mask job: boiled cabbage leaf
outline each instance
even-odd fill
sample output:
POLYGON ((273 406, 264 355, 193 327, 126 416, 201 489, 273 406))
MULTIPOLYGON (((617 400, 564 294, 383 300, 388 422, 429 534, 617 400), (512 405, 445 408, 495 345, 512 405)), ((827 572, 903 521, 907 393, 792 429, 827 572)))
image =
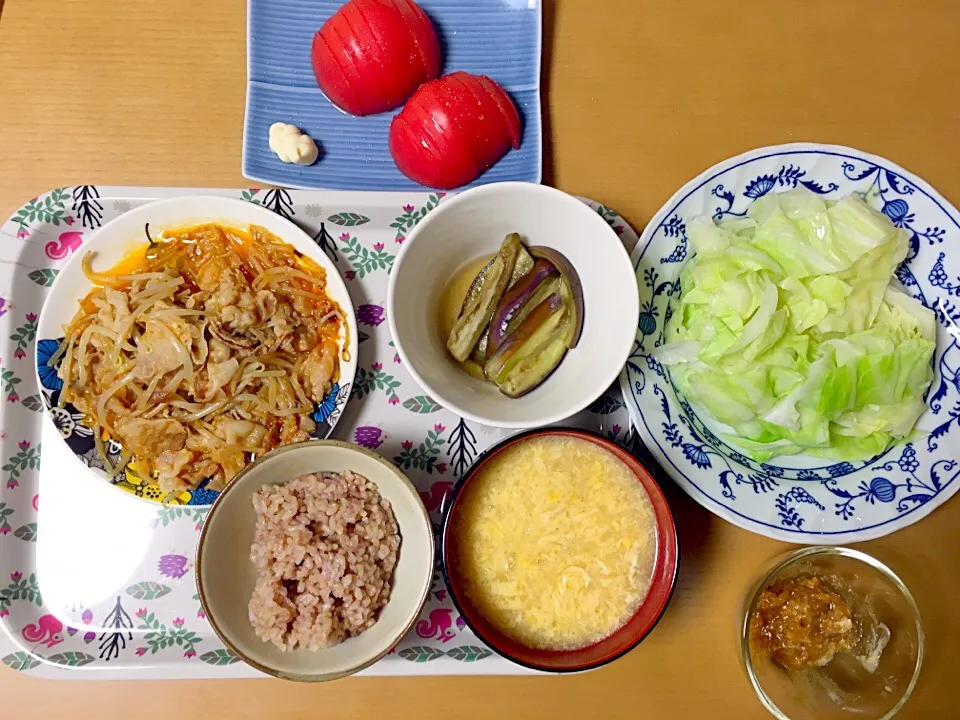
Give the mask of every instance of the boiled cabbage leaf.
POLYGON ((923 397, 932 379, 931 359, 935 350, 936 324, 932 311, 890 284, 908 249, 908 235, 854 194, 832 204, 805 188, 760 197, 745 216, 719 222, 707 217, 693 219, 686 228, 694 254, 680 271, 681 295, 665 330, 664 342, 654 354, 667 367, 679 391, 695 406, 730 429, 726 436, 757 461, 800 452, 844 460, 874 457, 895 441, 909 436, 925 407, 923 397))

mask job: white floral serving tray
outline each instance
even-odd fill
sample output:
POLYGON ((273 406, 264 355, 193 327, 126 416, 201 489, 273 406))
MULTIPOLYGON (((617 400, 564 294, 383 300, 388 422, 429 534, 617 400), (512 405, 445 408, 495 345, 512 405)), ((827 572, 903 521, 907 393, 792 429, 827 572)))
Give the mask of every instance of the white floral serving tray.
MULTIPOLYGON (((410 474, 437 523, 441 497, 478 454, 508 433, 468 423, 439 406, 414 383, 395 354, 385 318, 387 276, 400 243, 419 220, 444 199, 442 194, 102 187, 84 186, 61 188, 29 201, 0 227, 0 462, 0 659, 6 666, 35 675, 93 679, 251 677, 257 675, 222 646, 205 620, 194 583, 193 556, 205 508, 153 505, 110 486, 88 473, 56 435, 79 430, 68 423, 56 426, 43 413, 33 365, 37 315, 62 262, 82 248, 85 236, 119 214, 155 199, 200 193, 236 197, 266 206, 303 226, 342 271, 356 308, 361 344, 353 395, 333 435, 375 449, 410 474)), ((528 672, 496 656, 467 630, 453 607, 438 568, 431 595, 419 621, 395 651, 364 673, 372 675, 499 673, 528 672)), ((569 423, 597 429, 622 442, 636 443, 617 387, 569 423)), ((615 228, 630 251, 638 239, 626 223, 606 207, 590 203, 615 228)))

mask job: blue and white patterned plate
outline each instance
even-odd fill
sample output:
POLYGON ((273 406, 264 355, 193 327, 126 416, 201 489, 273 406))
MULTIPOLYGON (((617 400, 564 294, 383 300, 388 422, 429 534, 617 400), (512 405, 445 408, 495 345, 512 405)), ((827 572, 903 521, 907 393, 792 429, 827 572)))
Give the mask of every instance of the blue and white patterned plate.
POLYGON ((647 226, 633 254, 642 305, 634 348, 621 377, 621 387, 632 419, 655 458, 687 493, 709 510, 735 524, 768 537, 799 543, 852 543, 883 536, 925 517, 960 489, 960 467, 957 450, 960 439, 960 213, 925 182, 887 160, 849 148, 815 144, 792 144, 758 149, 719 163, 687 184, 670 199, 647 226), (666 371, 649 353, 661 343, 670 305, 679 288, 678 273, 689 252, 684 224, 694 216, 709 214, 716 218, 741 215, 759 196, 801 186, 832 199, 856 192, 910 233, 910 251, 896 275, 904 289, 934 311, 939 321, 934 379, 927 397, 928 408, 917 425, 922 434, 868 462, 829 462, 806 456, 780 457, 763 464, 752 461, 719 439, 677 395, 666 371))
MULTIPOLYGON (((248 53, 246 111, 243 140, 242 172, 247 178, 286 187, 310 189, 398 190, 423 189, 398 172, 388 150, 388 127, 396 111, 358 118, 342 113, 320 92, 311 65, 310 53, 314 32, 343 4, 344 0, 248 0, 248 53), (305 167, 281 162, 268 146, 268 128, 278 120, 296 125, 319 142, 322 156, 313 166, 305 167)), ((510 180, 541 182, 542 135, 540 98, 541 0, 417 0, 437 27, 442 44, 444 74, 459 70, 491 77, 506 89, 516 104, 523 122, 522 143, 470 186, 510 180)))

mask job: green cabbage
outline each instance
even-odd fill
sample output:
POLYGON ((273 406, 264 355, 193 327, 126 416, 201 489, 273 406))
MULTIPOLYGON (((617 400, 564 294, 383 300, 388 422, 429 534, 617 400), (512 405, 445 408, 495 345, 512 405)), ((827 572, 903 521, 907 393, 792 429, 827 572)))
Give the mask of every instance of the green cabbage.
POLYGON ((803 188, 758 198, 745 217, 716 223, 711 218, 696 218, 687 225, 687 237, 695 253, 680 272, 682 293, 666 328, 664 344, 656 350, 656 358, 668 367, 678 390, 695 406, 731 429, 726 436, 757 461, 800 452, 846 460, 874 457, 895 441, 909 436, 924 408, 923 396, 932 379, 931 359, 935 349, 936 324, 933 312, 889 284, 908 250, 908 235, 854 194, 833 204, 803 188))

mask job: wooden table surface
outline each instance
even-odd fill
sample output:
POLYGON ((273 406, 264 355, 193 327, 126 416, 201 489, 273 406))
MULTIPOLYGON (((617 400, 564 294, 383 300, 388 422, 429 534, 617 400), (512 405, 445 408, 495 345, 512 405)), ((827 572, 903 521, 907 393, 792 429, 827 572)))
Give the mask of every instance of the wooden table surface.
MULTIPOLYGON (((805 140, 844 144, 885 156, 925 178, 955 203, 960 203, 960 57, 955 35, 960 19, 957 3, 868 1, 716 2, 684 0, 544 0, 545 182, 615 207, 639 230, 677 188, 712 163, 755 146, 805 140)), ((0 0, 0 212, 5 218, 23 201, 52 187, 79 183, 232 187, 249 185, 239 174, 245 74, 245 14, 241 0, 0 0)), ((50 682, 0 670, 0 716, 7 718, 218 718, 223 717, 418 718, 428 714, 462 718, 614 717, 766 718, 738 663, 735 641, 736 610, 748 579, 764 561, 787 546, 750 534, 710 515, 671 485, 666 489, 678 520, 683 561, 676 595, 660 625, 634 652, 600 671, 575 677, 351 679, 324 686, 301 686, 274 680, 136 683, 50 682)), ((915 526, 861 547, 892 565, 916 594, 927 632, 926 659, 918 687, 901 718, 941 718, 958 711, 954 688, 960 633, 956 602, 960 573, 960 500, 955 499, 915 526)))

